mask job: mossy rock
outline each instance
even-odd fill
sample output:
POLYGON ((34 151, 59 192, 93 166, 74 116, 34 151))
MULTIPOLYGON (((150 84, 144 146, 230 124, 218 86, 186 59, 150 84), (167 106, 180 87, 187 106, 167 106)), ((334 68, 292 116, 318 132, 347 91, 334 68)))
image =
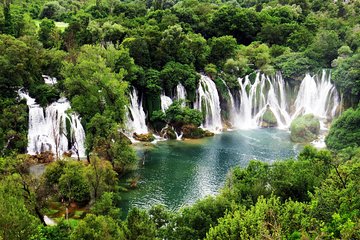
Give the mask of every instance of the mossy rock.
POLYGON ((163 129, 160 134, 161 136, 162 137, 168 139, 177 139, 176 133, 174 129, 169 127, 167 127, 163 129))
POLYGON ((214 133, 207 130, 205 130, 204 133, 204 137, 211 137, 215 135, 214 133))
POLYGON ((278 125, 277 120, 274 114, 270 108, 268 107, 264 113, 261 118, 260 126, 264 128, 275 127, 278 125))
POLYGON ((155 140, 155 138, 153 134, 152 133, 140 134, 134 133, 133 135, 134 139, 139 141, 146 142, 151 142, 155 140))
POLYGON ((211 132, 207 130, 203 130, 203 129, 198 127, 194 125, 184 125, 183 127, 182 125, 183 138, 197 139, 207 137, 214 136, 214 133, 211 132))
POLYGON ((320 123, 318 119, 312 114, 306 114, 308 115, 301 116, 292 121, 290 128, 291 134, 291 139, 294 143, 295 142, 301 143, 310 142, 316 139, 319 133, 320 129, 320 123))

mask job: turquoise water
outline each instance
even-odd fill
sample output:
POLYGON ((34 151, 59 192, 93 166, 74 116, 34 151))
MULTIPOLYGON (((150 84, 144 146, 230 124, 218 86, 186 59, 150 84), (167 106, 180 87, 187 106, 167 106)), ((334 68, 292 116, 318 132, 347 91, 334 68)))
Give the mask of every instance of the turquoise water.
POLYGON ((233 167, 238 165, 242 166, 246 166, 250 160, 255 159, 267 162, 293 157, 297 155, 301 147, 290 142, 288 131, 274 129, 255 129, 253 130, 243 130, 227 132, 208 138, 199 140, 179 141, 167 141, 159 142, 152 147, 138 147, 138 152, 142 159, 143 165, 134 173, 140 178, 136 189, 122 194, 122 206, 125 212, 132 207, 148 208, 155 204, 162 204, 171 209, 177 209, 185 205, 194 203, 195 201, 208 195, 216 194, 225 182, 228 171, 233 167))

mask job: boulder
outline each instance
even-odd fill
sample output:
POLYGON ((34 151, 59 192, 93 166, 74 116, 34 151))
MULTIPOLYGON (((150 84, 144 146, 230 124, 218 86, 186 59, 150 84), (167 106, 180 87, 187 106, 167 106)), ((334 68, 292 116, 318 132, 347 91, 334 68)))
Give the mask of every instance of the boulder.
POLYGON ((49 163, 54 161, 55 160, 54 155, 51 151, 46 151, 44 152, 38 153, 35 155, 29 155, 28 160, 30 162, 34 164, 43 163, 49 163))
POLYGON ((266 128, 273 127, 277 127, 278 123, 277 124, 277 120, 274 114, 270 108, 269 105, 266 110, 262 116, 261 115, 260 127, 266 128))
POLYGON ((139 134, 135 133, 134 132, 133 137, 134 139, 139 141, 146 142, 151 142, 155 140, 155 138, 152 133, 139 134))
POLYGON ((203 129, 191 124, 187 125, 183 125, 181 129, 183 133, 183 138, 198 139, 200 138, 214 136, 214 133, 211 132, 207 130, 203 130, 203 129))
POLYGON ((291 140, 294 142, 303 143, 310 142, 316 139, 319 133, 320 129, 320 123, 318 119, 312 114, 308 114, 299 117, 294 120, 291 124, 290 128, 291 134, 291 140))

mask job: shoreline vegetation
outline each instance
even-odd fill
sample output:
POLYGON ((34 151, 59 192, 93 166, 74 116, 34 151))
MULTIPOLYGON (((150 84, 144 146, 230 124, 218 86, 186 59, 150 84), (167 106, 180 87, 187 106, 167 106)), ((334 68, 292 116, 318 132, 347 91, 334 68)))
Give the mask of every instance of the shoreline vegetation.
MULTIPOLYGON (((102 239, 279 239, 360 239, 360 148, 360 2, 356 0, 345 1, 321 0, 240 0, 233 1, 196 0, 2 0, 0 6, 0 240, 33 239, 49 240, 102 239), (141 176, 124 177, 141 164, 131 143, 122 131, 133 120, 143 120, 137 125, 140 131, 129 136, 150 142, 156 137, 146 133, 148 128, 170 139, 191 138, 188 144, 202 144, 198 138, 211 136, 223 125, 231 126, 230 121, 259 111, 260 127, 271 127, 287 125, 292 108, 284 114, 282 110, 298 106, 301 112, 290 126, 292 139, 297 142, 310 142, 324 130, 323 122, 331 126, 325 140, 327 148, 319 150, 306 145, 297 158, 284 159, 271 164, 253 160, 245 167, 236 167, 229 172, 225 185, 217 195, 208 197, 174 212, 158 204, 147 209, 132 208, 125 217, 120 210, 122 192, 136 188, 141 176), (314 73, 317 79, 329 84, 318 88, 332 94, 321 101, 325 110, 321 120, 308 114, 295 98, 302 88, 301 79, 309 81, 306 89, 311 92, 317 83, 309 73, 314 73), (229 106, 245 102, 247 107, 232 116, 229 106), (27 155, 32 140, 34 153, 43 152, 34 156, 27 155), (282 96, 282 90, 286 91, 285 97, 270 101, 274 95, 282 96), (267 94, 267 102, 261 103, 264 88, 267 94), (130 113, 130 107, 138 108, 136 114, 130 113), (56 225, 47 226, 53 216, 56 225), (206 132, 199 126, 212 127, 206 132), (44 164, 34 169, 34 163, 44 164), (85 157, 80 159, 79 150, 85 157), (20 93, 27 98, 21 100, 20 93)), ((253 122, 238 122, 251 127, 253 122)))

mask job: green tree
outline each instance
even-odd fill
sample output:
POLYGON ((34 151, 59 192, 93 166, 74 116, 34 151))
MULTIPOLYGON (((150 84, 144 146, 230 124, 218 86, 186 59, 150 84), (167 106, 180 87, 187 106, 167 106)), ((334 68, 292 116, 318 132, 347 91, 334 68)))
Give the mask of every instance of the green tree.
POLYGON ((208 40, 208 43, 210 47, 210 53, 208 57, 208 61, 215 64, 215 65, 220 66, 226 61, 226 59, 233 57, 235 55, 235 51, 237 48, 237 43, 235 38, 231 36, 224 36, 220 37, 217 37, 219 38, 214 37, 208 40))
POLYGON ((0 57, 0 89, 2 98, 9 97, 15 98, 16 94, 16 91, 22 87, 29 88, 31 84, 38 83, 41 78, 41 65, 43 57, 43 52, 40 45, 38 45, 29 38, 23 38, 24 41, 19 40, 7 35, 0 35, 0 52, 2 53, 0 57))
POLYGON ((72 103, 72 108, 80 114, 86 122, 89 122, 92 117, 97 113, 103 113, 117 122, 122 122, 125 112, 124 104, 126 104, 125 91, 127 84, 121 80, 124 74, 123 70, 118 73, 114 72, 117 62, 118 55, 115 55, 121 50, 111 49, 106 49, 100 46, 96 46, 84 45, 81 49, 75 63, 68 62, 66 63, 62 73, 65 78, 64 84, 65 86, 66 92, 72 103))
POLYGON ((115 194, 111 192, 104 192, 91 208, 91 213, 100 216, 102 215, 111 217, 115 220, 119 219, 121 215, 121 210, 115 206, 116 202, 115 201, 115 194))
POLYGON ((339 150, 343 149, 347 147, 355 147, 360 146, 360 108, 354 109, 350 108, 343 113, 338 119, 334 121, 327 136, 325 140, 328 148, 334 150, 339 150))
POLYGON ((61 175, 59 179, 59 191, 62 197, 70 203, 74 201, 82 203, 89 201, 90 195, 89 183, 88 182, 85 175, 85 169, 82 162, 71 161, 67 163, 63 170, 64 171, 61 175))
POLYGON ((94 240, 121 240, 126 239, 123 232, 117 222, 110 217, 106 216, 96 216, 92 214, 87 214, 87 216, 82 220, 79 223, 72 233, 70 239, 79 240, 93 239, 94 240))
POLYGON ((132 240, 141 239, 156 239, 156 228, 155 224, 151 219, 148 213, 144 210, 138 209, 139 208, 134 208, 130 210, 130 211, 125 222, 125 227, 126 239, 132 240))
POLYGON ((113 169, 111 164, 107 161, 103 161, 96 157, 92 157, 90 160, 90 164, 86 167, 85 172, 86 177, 90 188, 91 198, 96 201, 97 199, 101 197, 104 192, 109 192, 113 190, 117 184, 117 173, 113 169))
POLYGON ((188 108, 190 107, 185 106, 185 108, 182 104, 182 100, 178 101, 174 101, 166 111, 165 114, 165 118, 167 123, 177 128, 181 128, 184 125, 190 124, 194 125, 198 127, 202 124, 203 120, 203 117, 201 112, 197 110, 193 109, 188 108))
POLYGON ((44 18, 40 24, 40 28, 38 33, 39 39, 43 44, 44 48, 58 48, 59 46, 59 34, 56 29, 55 24, 53 20, 45 19, 44 18))
POLYGON ((326 67, 331 66, 331 62, 337 57, 337 51, 341 45, 340 46, 340 42, 337 31, 332 30, 320 30, 316 35, 313 42, 306 50, 306 54, 307 56, 315 61, 318 61, 321 67, 326 67))
POLYGON ((344 94, 344 98, 349 105, 356 107, 356 105, 360 99, 360 73, 359 69, 360 65, 360 53, 356 53, 350 57, 343 58, 341 61, 337 61, 337 66, 333 72, 333 78, 336 84, 337 84, 344 94))
POLYGON ((31 213, 26 207, 26 203, 24 197, 23 187, 21 183, 21 179, 19 175, 16 174, 3 177, 0 183, 0 212, 1 210, 0 219, 0 238, 5 239, 29 239, 32 235, 37 233, 37 228, 40 224, 40 221, 34 216, 31 213))
POLYGON ((26 151, 27 143, 28 113, 28 109, 26 105, 22 102, 18 104, 10 100, 7 104, 5 100, 6 106, 0 106, 0 143, 1 155, 6 155, 13 151, 23 153, 26 151))

